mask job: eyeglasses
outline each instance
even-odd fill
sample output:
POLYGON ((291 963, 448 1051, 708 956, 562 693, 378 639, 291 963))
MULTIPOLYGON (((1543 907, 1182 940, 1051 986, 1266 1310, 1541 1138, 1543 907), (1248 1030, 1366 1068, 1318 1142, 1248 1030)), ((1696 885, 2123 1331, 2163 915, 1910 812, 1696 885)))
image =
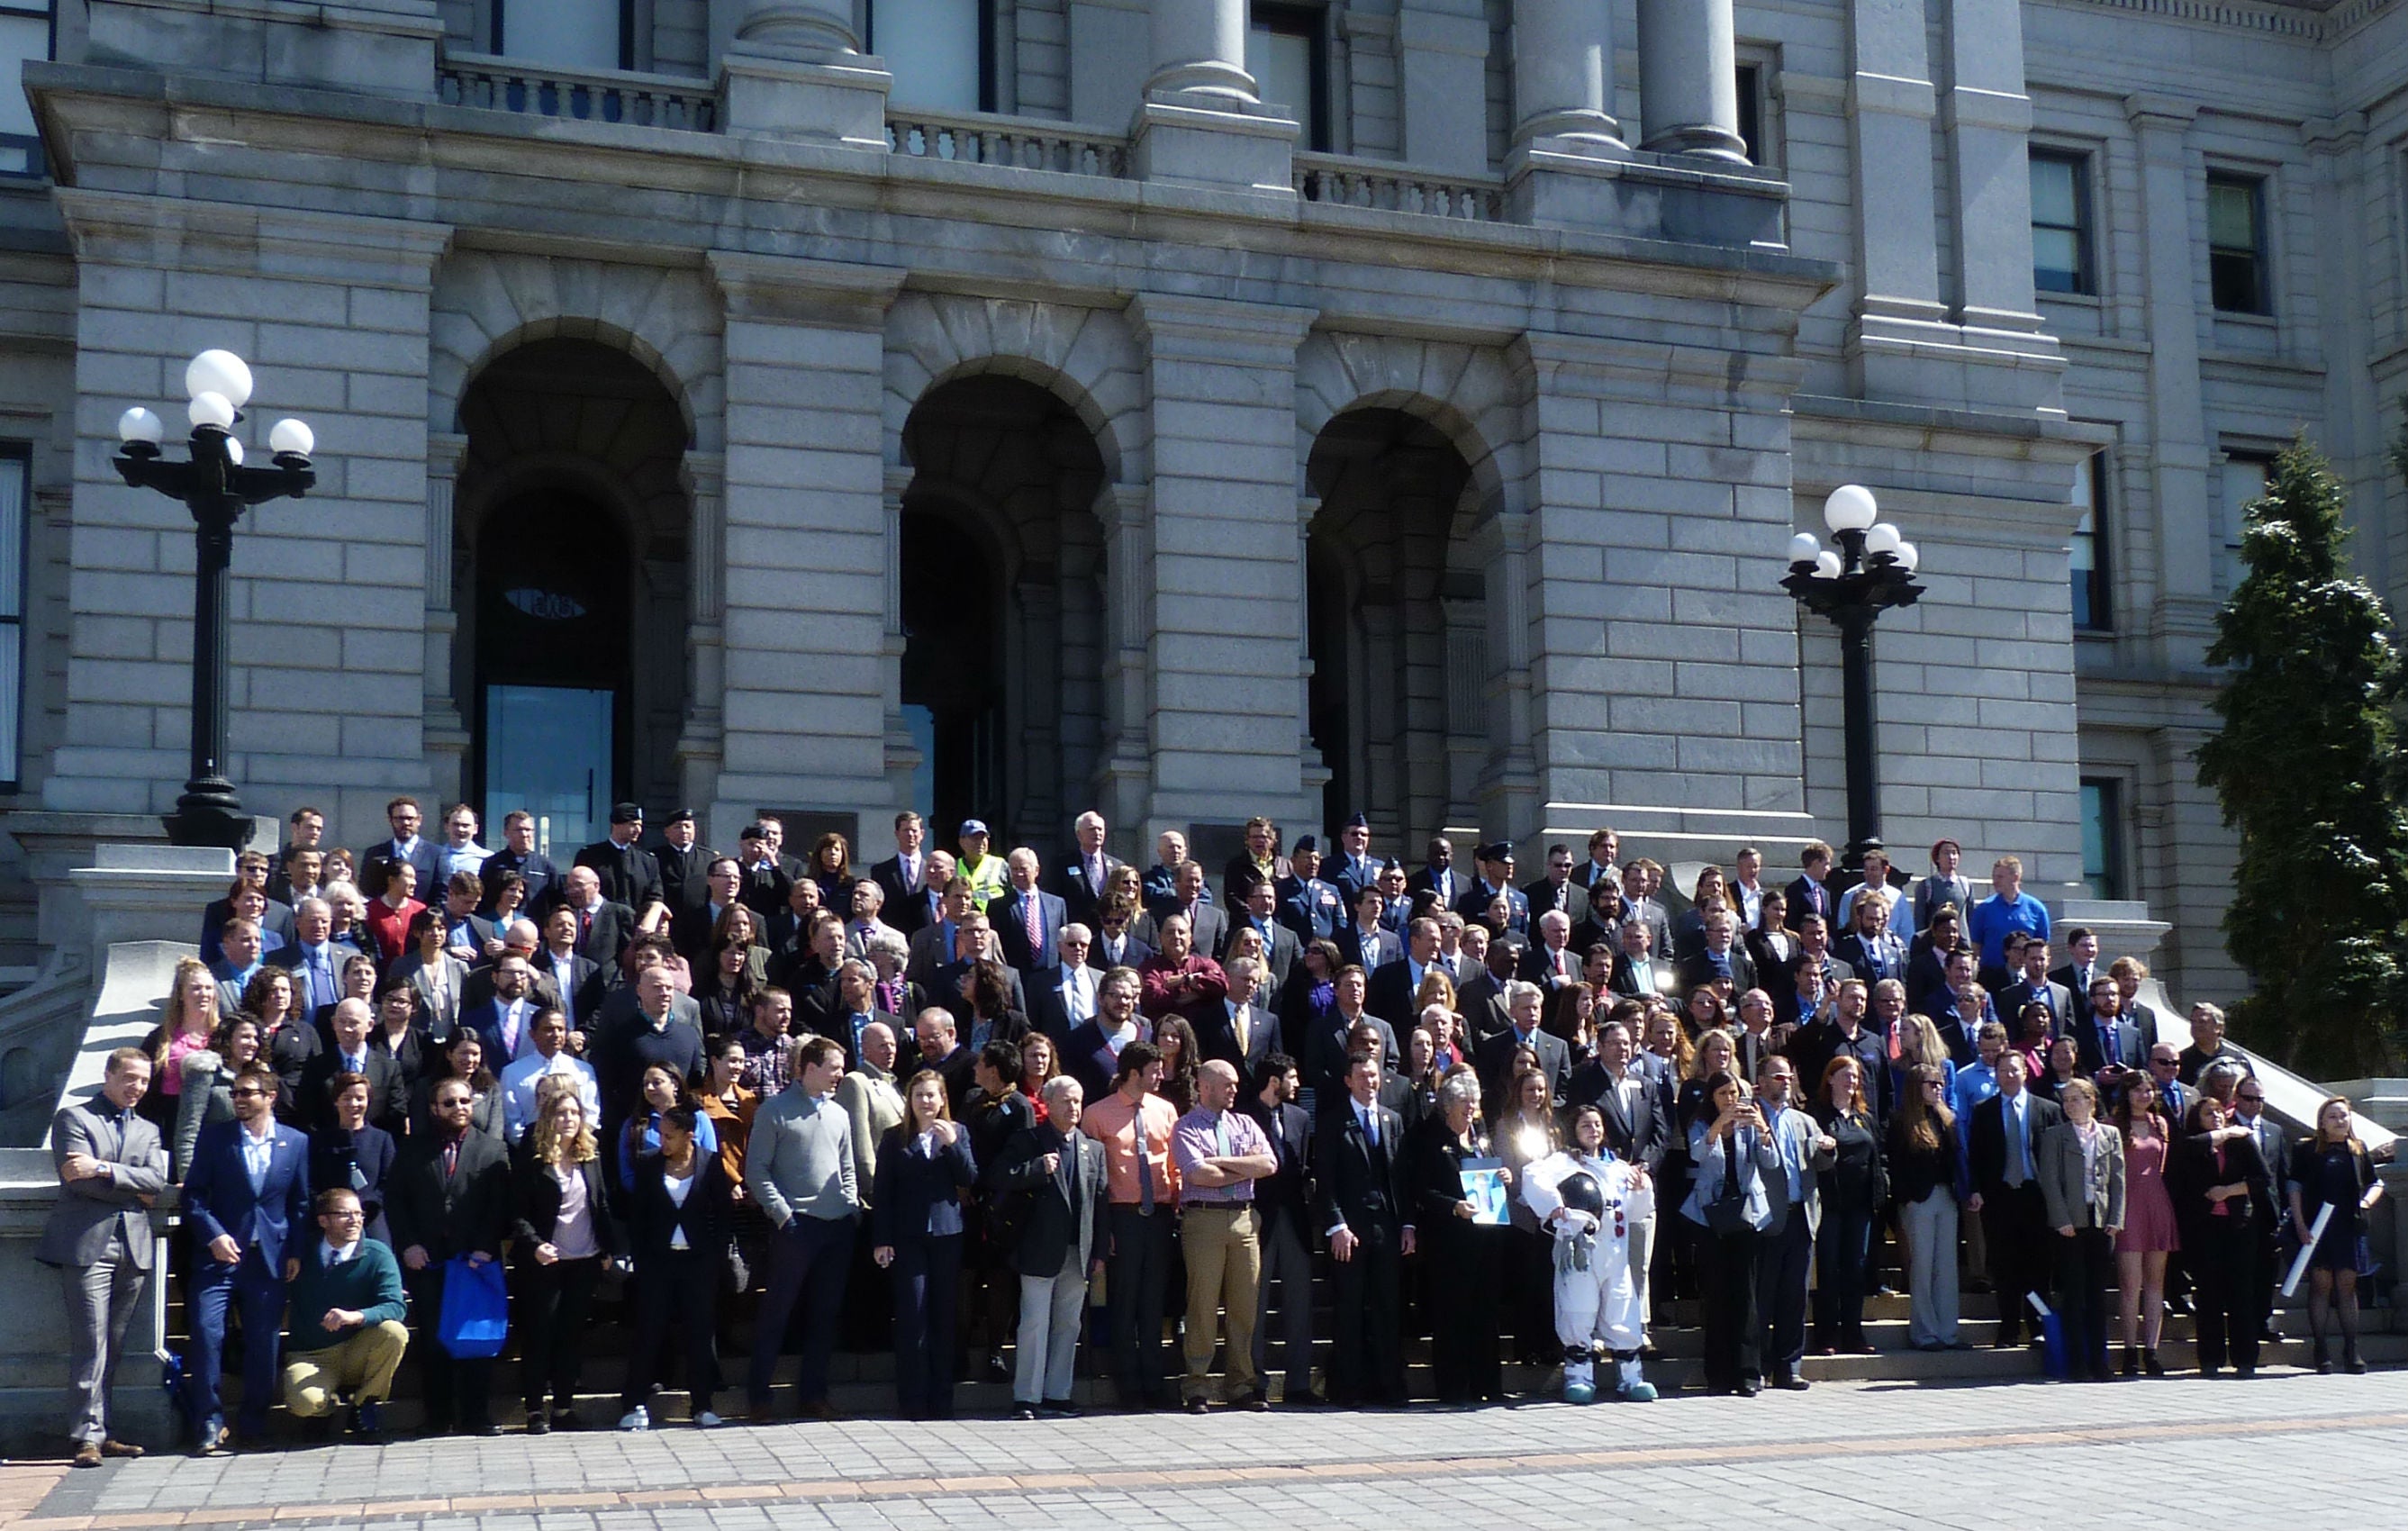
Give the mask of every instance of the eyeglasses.
POLYGON ((265 1098, 266 1091, 255 1088, 235 1088, 230 1093, 230 1096, 235 1099, 254 1098, 265 1098))
POLYGON ((331 1209, 320 1215, 337 1221, 360 1221, 364 1219, 364 1212, 357 1208, 331 1209))

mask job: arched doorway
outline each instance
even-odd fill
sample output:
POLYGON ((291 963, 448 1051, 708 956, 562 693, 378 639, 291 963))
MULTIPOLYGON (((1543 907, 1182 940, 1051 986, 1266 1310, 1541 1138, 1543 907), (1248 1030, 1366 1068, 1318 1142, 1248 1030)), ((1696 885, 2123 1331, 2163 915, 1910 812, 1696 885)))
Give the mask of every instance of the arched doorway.
POLYGON ((1101 533, 1092 510, 1106 473, 1093 436, 1061 399, 1035 383, 1004 375, 978 375, 940 384, 923 396, 905 423, 902 446, 914 475, 903 496, 900 543, 903 623, 901 708, 922 754, 912 805, 930 817, 944 842, 963 817, 986 819, 1001 846, 1027 839, 1051 847, 1085 805, 1099 757, 1103 718, 1101 533))
POLYGON ((454 693, 469 699, 468 794, 495 836, 502 814, 523 808, 538 816, 540 838, 562 855, 603 834, 610 803, 627 797, 664 812, 677 791, 676 745, 690 696, 687 645, 689 506, 681 473, 688 432, 681 410, 660 380, 624 351, 589 340, 542 339, 517 348, 488 365, 464 394, 459 417, 467 437, 455 520, 456 588, 466 594, 454 693))
POLYGON ((1307 530, 1308 631, 1312 670, 1309 709, 1313 742, 1331 774, 1326 805, 1328 823, 1365 810, 1380 843, 1414 849, 1441 827, 1477 824, 1480 778, 1488 759, 1486 589, 1469 537, 1480 511, 1467 460, 1433 425, 1402 410, 1371 407, 1340 413, 1316 437, 1308 464, 1308 482, 1321 503, 1307 530))

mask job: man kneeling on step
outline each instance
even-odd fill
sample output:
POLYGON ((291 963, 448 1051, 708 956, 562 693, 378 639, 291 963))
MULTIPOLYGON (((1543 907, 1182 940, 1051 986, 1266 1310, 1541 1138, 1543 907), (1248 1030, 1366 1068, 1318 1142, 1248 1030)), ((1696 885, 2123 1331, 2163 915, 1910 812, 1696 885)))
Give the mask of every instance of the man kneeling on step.
POLYGON ((358 1439, 371 1442, 382 1435, 381 1406, 388 1397, 408 1341, 403 1284, 396 1257, 386 1245, 365 1238, 362 1204, 353 1189, 338 1186, 322 1191, 315 1199, 315 1217, 323 1237, 286 1261, 291 1331, 282 1380, 284 1405, 322 1440, 332 1436, 336 1412, 346 1396, 352 1402, 351 1429, 358 1439))

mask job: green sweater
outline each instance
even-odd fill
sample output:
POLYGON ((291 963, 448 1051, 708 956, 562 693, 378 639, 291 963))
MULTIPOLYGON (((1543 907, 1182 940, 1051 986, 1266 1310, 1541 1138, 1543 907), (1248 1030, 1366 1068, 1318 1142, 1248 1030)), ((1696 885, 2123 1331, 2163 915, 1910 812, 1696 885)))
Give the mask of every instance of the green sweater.
POLYGON ((289 1285, 288 1301, 290 1334, 288 1351, 308 1352, 337 1345, 358 1331, 354 1328, 330 1334, 319 1322, 332 1309, 356 1309, 363 1314, 363 1327, 406 1318, 406 1306, 399 1265, 390 1247, 373 1238, 363 1238, 355 1254, 342 1265, 329 1268, 322 1265, 323 1239, 311 1238, 299 1254, 300 1270, 289 1285))

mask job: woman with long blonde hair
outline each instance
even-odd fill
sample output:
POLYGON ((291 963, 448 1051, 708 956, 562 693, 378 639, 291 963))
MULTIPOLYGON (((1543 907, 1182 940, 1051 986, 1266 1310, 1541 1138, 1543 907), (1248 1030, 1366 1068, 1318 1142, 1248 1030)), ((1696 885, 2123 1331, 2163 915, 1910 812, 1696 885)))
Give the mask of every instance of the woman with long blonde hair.
POLYGON ((183 957, 176 965, 162 1023, 146 1038, 143 1049, 151 1056, 153 1085, 136 1109, 162 1128, 163 1138, 171 1139, 176 1109, 180 1101, 184 1060, 192 1054, 211 1051, 220 1024, 220 986, 206 964, 195 957, 183 957))
POLYGON ((624 1260, 627 1241, 614 1211, 595 1135, 577 1088, 563 1088, 548 1094, 521 1147, 513 1175, 518 1314, 522 1326, 521 1371, 530 1435, 578 1424, 574 1408, 588 1316, 606 1263, 624 1260))
MULTIPOLYGON (((1909 1342, 1919 1351, 1959 1349, 1956 1252, 1960 1199, 1971 1191, 1968 1166, 1950 1100, 1951 1074, 1931 1062, 1910 1062, 1904 1069, 1905 1083, 1888 1132, 1886 1175, 1905 1246, 1911 1300, 1909 1342)), ((1912 1016, 1916 1023, 1937 1041, 1936 1030, 1927 1017, 1912 1016)))

